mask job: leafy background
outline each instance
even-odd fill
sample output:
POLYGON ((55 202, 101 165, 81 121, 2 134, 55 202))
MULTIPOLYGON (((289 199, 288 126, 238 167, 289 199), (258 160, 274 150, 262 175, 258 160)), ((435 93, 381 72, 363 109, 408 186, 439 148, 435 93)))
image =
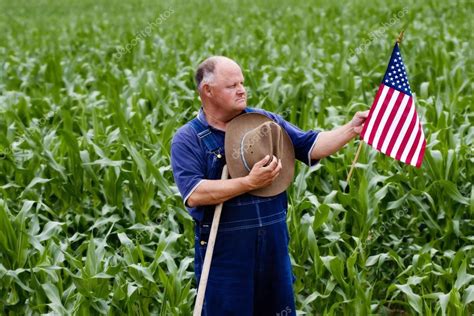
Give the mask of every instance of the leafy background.
POLYGON ((192 79, 195 66, 208 55, 221 54, 234 58, 243 67, 251 105, 275 111, 302 128, 330 129, 348 121, 357 110, 368 109, 383 75, 395 38, 404 26, 408 27, 401 48, 429 146, 421 169, 405 166, 365 145, 350 187, 344 182, 359 141, 353 142, 312 169, 298 165, 295 182, 289 189, 290 206, 288 220, 298 313, 304 314, 354 315, 466 315, 474 312, 474 269, 473 108, 473 1, 365 1, 351 2, 323 1, 271 1, 260 0, 203 2, 139 1, 4 1, 0 2, 0 233, 0 313, 8 315, 69 314, 190 315, 196 293, 193 269, 193 222, 183 207, 169 167, 170 141, 176 129, 194 116, 199 104, 192 79), (128 45, 129 52, 113 56, 128 45))

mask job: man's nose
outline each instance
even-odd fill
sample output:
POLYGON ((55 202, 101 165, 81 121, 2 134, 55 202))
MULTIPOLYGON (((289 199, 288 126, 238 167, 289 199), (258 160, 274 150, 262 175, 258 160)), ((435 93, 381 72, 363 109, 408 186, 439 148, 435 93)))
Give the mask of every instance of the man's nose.
POLYGON ((246 92, 245 87, 243 85, 239 85, 237 92, 239 95, 245 94, 246 92))

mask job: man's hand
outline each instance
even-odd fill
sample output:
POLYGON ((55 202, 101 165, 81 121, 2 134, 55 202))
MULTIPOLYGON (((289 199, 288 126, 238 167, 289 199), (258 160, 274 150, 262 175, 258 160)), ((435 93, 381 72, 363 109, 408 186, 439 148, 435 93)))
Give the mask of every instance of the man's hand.
POLYGON ((249 174, 245 177, 247 181, 249 188, 253 190, 268 186, 278 177, 282 168, 281 160, 274 156, 272 158, 268 155, 263 159, 257 162, 252 168, 249 174))
POLYGON ((369 113, 368 109, 367 111, 361 112, 357 112, 354 116, 350 123, 351 127, 352 125, 353 130, 356 134, 360 134, 363 128, 363 124, 367 118, 369 113))

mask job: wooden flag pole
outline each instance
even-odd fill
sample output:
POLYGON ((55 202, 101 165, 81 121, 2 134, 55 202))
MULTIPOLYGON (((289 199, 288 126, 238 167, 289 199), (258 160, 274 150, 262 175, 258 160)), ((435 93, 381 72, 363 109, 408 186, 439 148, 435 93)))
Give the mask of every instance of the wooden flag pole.
POLYGON ((400 45, 403 39, 404 32, 404 28, 399 35, 397 39, 397 43, 400 45))
MULTIPOLYGON (((208 242, 204 261, 202 271, 198 288, 198 290, 193 316, 201 316, 208 279, 211 264, 215 242, 216 238, 222 210, 223 206, 223 203, 221 203, 216 206, 214 214, 208 242)), ((227 165, 224 165, 222 173, 221 179, 226 180, 228 177, 228 172, 227 165)))
POLYGON ((362 146, 364 142, 363 140, 360 140, 360 142, 354 159, 352 163, 352 165, 346 180, 347 184, 348 184, 351 178, 353 171, 355 167, 355 165, 359 157, 362 146))
MULTIPOLYGON (((358 147, 355 158, 354 159, 352 163, 352 165, 347 177, 346 181, 347 183, 348 184, 352 176, 355 165, 359 157, 362 146, 364 142, 365 141, 361 140, 358 147)), ((403 39, 404 31, 404 29, 403 29, 397 38, 396 42, 400 45, 403 39)))

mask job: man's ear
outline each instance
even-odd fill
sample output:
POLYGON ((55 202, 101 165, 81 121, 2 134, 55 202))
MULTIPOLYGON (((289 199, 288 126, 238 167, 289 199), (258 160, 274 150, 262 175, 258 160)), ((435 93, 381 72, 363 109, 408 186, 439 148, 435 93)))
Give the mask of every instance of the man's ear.
POLYGON ((209 84, 204 84, 202 88, 204 93, 207 97, 212 97, 212 93, 211 88, 209 84))

